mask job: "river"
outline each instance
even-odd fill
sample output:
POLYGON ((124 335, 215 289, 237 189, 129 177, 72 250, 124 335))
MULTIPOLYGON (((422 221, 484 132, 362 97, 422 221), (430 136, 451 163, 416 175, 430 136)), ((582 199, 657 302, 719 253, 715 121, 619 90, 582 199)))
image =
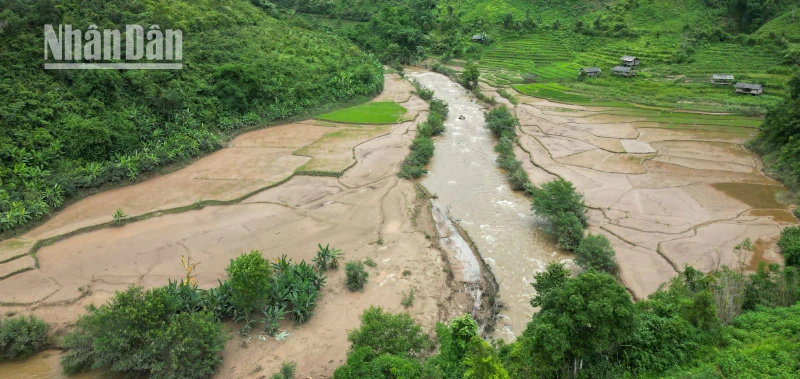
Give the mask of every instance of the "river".
POLYGON ((511 191, 504 170, 496 164, 495 139, 485 125, 484 108, 462 87, 445 76, 436 73, 424 72, 410 75, 426 87, 434 90, 435 96, 449 104, 449 115, 445 123, 447 132, 435 141, 435 154, 428 169, 429 173, 422 182, 427 189, 438 197, 437 203, 447 209, 450 217, 466 230, 493 273, 500 287, 499 298, 504 305, 498 316, 497 327, 493 337, 512 341, 524 330, 534 311, 529 302, 535 292, 530 284, 536 272, 543 270, 548 262, 561 260, 566 258, 542 232, 543 221, 532 215, 529 200, 521 192, 511 191))

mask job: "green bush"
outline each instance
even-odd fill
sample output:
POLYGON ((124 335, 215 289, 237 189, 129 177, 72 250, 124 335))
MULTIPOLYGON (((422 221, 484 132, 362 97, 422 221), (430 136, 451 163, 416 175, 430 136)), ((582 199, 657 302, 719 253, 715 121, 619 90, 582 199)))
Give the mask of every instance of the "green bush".
POLYGON ((590 233, 580 241, 579 245, 575 251, 575 262, 581 267, 587 270, 595 270, 605 272, 610 274, 614 274, 618 267, 615 258, 615 252, 609 240, 604 235, 594 235, 590 233))
POLYGON ((362 291, 368 279, 369 273, 365 269, 364 264, 360 261, 355 262, 347 262, 345 267, 346 275, 346 284, 350 291, 362 291))
POLYGON ((567 212, 560 212, 550 218, 551 226, 551 232, 557 236, 557 245, 561 248, 569 250, 574 250, 578 248, 583 238, 584 231, 583 226, 578 218, 573 213, 567 212))
POLYGON ((132 287, 123 292, 119 292, 104 305, 87 307, 87 314, 79 319, 75 330, 66 336, 63 343, 69 350, 61 359, 65 372, 72 373, 90 369, 105 369, 114 374, 168 378, 206 378, 213 374, 222 362, 221 353, 226 339, 221 323, 217 321, 212 313, 205 311, 189 312, 180 310, 181 302, 177 294, 164 287, 144 291, 141 287, 132 287))
POLYGON ((279 372, 271 376, 270 379, 294 379, 297 366, 296 362, 291 361, 289 362, 285 362, 281 364, 281 367, 279 372))
POLYGON ((499 138, 505 135, 512 136, 516 136, 516 127, 518 121, 505 105, 503 105, 493 109, 485 115, 486 126, 499 138))
POLYGON ((800 268, 800 227, 795 226, 784 229, 781 233, 781 235, 777 245, 781 248, 781 252, 785 259, 786 265, 800 268))
POLYGON ((267 301, 267 297, 270 292, 270 285, 271 269, 269 264, 262 256, 260 252, 254 250, 249 253, 243 254, 235 259, 231 259, 230 263, 226 270, 229 278, 228 282, 231 292, 231 304, 234 306, 238 317, 246 317, 253 311, 258 308, 267 301))
POLYGON ((313 260, 316 266, 320 271, 324 271, 328 269, 337 269, 339 265, 339 260, 342 255, 341 250, 335 248, 330 246, 329 244, 323 247, 319 243, 318 246, 317 256, 313 260))
POLYGON ((439 135, 445 131, 444 120, 447 116, 448 112, 448 108, 446 103, 440 100, 434 98, 429 102, 431 106, 430 112, 426 121, 418 125, 415 139, 412 141, 411 152, 408 157, 404 160, 398 176, 405 179, 415 179, 420 177, 428 172, 424 167, 434 155, 434 143, 432 136, 439 135))
POLYGON ((31 315, 27 317, 21 316, 0 320, 0 360, 8 360, 28 357, 44 349, 47 345, 47 335, 48 325, 43 321, 31 315))
POLYGON ((372 306, 360 316, 361 326, 348 332, 348 340, 351 344, 351 351, 363 348, 369 349, 369 355, 375 357, 385 354, 402 356, 406 355, 419 356, 425 351, 431 348, 430 341, 420 325, 407 313, 392 314, 379 307, 372 306))
POLYGON ((551 217, 560 213, 569 213, 575 215, 582 226, 586 226, 588 220, 586 207, 584 201, 583 195, 579 193, 569 181, 559 178, 555 180, 545 183, 539 188, 532 189, 531 194, 533 199, 532 208, 536 214, 549 219, 551 217))

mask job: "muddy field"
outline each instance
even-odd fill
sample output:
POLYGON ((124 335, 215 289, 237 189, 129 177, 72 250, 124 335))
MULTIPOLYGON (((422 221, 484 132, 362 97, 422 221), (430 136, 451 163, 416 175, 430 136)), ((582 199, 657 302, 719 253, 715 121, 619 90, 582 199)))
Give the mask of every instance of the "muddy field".
MULTIPOLYGON (((232 337, 225 349, 220 378, 272 375, 284 360, 298 362, 298 377, 327 377, 347 358, 346 332, 359 324, 358 316, 372 304, 394 312, 408 311, 430 331, 436 323, 474 310, 488 266, 499 274, 500 298, 509 308, 500 310, 497 327, 509 340, 522 329, 531 312, 529 279, 548 261, 567 260, 540 231, 541 221, 530 215, 525 198, 508 190, 490 152, 468 162, 498 171, 480 174, 499 178, 496 186, 474 189, 492 206, 474 214, 459 210, 459 204, 473 204, 453 183, 468 183, 469 178, 453 179, 439 169, 423 182, 443 195, 432 206, 424 189, 395 176, 413 138, 416 124, 427 117, 427 104, 413 94, 413 86, 396 76, 387 74, 386 89, 375 101, 397 101, 410 111, 403 122, 390 126, 338 124, 313 120, 261 129, 238 137, 230 145, 181 170, 145 182, 104 192, 73 204, 36 229, 17 238, 0 241, 0 313, 31 313, 50 323, 53 335, 61 336, 89 304, 100 304, 128 285, 159 286, 183 277, 182 254, 198 264, 195 273, 201 288, 215 287, 230 259, 250 250, 260 250, 269 260, 285 254, 295 260, 311 260, 319 242, 343 249, 345 261, 371 259, 376 263, 364 292, 352 293, 345 288, 343 270, 330 272, 314 315, 305 325, 281 324, 290 335, 286 341, 237 336, 238 326, 229 322, 232 337), (153 214, 146 220, 70 235, 80 229, 109 222, 117 208, 132 216, 153 214), (170 209, 189 206, 199 200, 219 200, 227 204, 174 212, 170 209), (415 305, 407 310, 400 305, 404 292, 416 289, 415 305), (71 234, 36 250, 36 255, 28 254, 38 241, 71 234), (485 262, 469 257, 472 245, 485 252, 485 262), (496 244, 494 237, 506 233, 525 233, 524 238, 509 237, 496 244), (465 229, 476 241, 461 238, 465 229), (525 253, 526 265, 516 264, 525 253), (308 176, 321 173, 338 177, 308 176)), ((645 297, 687 264, 707 271, 724 264, 754 270, 759 262, 781 262, 775 243, 782 228, 797 221, 786 206, 775 199, 784 188, 760 172, 760 160, 741 146, 754 130, 693 125, 675 128, 645 117, 621 116, 619 110, 559 104, 519 95, 520 105, 513 107, 521 123, 516 155, 535 185, 560 176, 575 183, 591 208, 590 231, 608 236, 615 247, 624 282, 636 299, 645 297), (737 257, 732 248, 746 238, 753 240, 754 250, 737 257)), ((488 132, 466 128, 471 121, 483 119, 474 111, 471 97, 453 91, 451 116, 465 118, 448 120, 450 144, 443 143, 430 168, 453 167, 470 148, 491 149, 488 132)), ((26 362, 0 365, 0 377, 45 377, 58 375, 57 351, 48 351, 26 362)), ((433 80, 439 92, 446 86, 433 80)), ((458 167, 461 174, 476 170, 458 167)))
MULTIPOLYGON (((447 257, 427 235, 436 233, 425 196, 411 183, 395 176, 412 140, 417 120, 425 119, 427 104, 411 94, 413 86, 395 76, 387 76, 386 89, 376 100, 395 100, 408 109, 407 122, 389 126, 345 125, 310 121, 267 128, 240 136, 225 148, 180 171, 145 182, 98 194, 68 207, 44 225, 17 239, 3 241, 0 250, 5 258, 25 253, 36 241, 108 221, 117 208, 133 216, 191 204, 197 200, 233 200, 291 177, 288 181, 234 203, 163 215, 137 222, 76 235, 37 250, 36 261, 29 254, 0 264, 4 279, 0 288, 1 313, 32 313, 48 322, 55 336, 61 335, 89 304, 100 304, 131 283, 151 288, 183 277, 182 254, 199 263, 195 271, 200 288, 214 287, 225 275, 224 270, 230 259, 250 250, 259 250, 270 260, 286 254, 290 259, 311 261, 320 242, 342 249, 345 261, 371 258, 378 266, 369 269, 369 281, 364 292, 351 293, 344 285, 344 269, 326 273, 328 277, 313 318, 299 326, 286 321, 281 325, 290 335, 283 343, 270 338, 261 340, 256 332, 247 339, 237 336, 238 326, 229 323, 233 335, 224 352, 224 364, 217 376, 227 378, 273 374, 283 361, 297 361, 299 377, 326 377, 345 360, 349 345, 345 333, 359 325, 358 316, 371 305, 379 305, 392 312, 408 311, 431 332, 435 323, 471 311, 473 304, 449 266, 447 257), (331 172, 347 171, 339 178, 301 175, 304 169, 331 172), (417 290, 413 306, 406 310, 401 304, 404 291, 417 290), (33 270, 12 274, 30 266, 33 270)), ((58 354, 52 351, 33 359, 33 365, 48 372, 58 354)), ((24 368, 0 365, 0 376, 26 375, 24 368)))
POLYGON ((785 191, 781 184, 763 175, 759 158, 741 146, 757 130, 738 128, 725 129, 699 124, 671 128, 643 117, 613 115, 614 109, 565 105, 519 95, 520 103, 515 109, 521 123, 517 154, 533 182, 538 185, 557 176, 572 181, 585 196, 590 210, 590 232, 606 235, 615 247, 623 280, 636 298, 644 298, 688 264, 706 271, 725 265, 754 270, 760 262, 783 262, 775 244, 782 228, 797 222, 788 206, 776 200, 776 196, 785 191), (733 253, 734 246, 749 237, 756 247, 742 256, 733 253))

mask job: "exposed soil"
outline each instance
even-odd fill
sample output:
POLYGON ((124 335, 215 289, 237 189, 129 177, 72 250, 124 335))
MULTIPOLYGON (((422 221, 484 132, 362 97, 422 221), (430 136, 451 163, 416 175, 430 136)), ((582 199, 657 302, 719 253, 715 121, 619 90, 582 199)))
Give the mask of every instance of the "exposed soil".
MULTIPOLYGON (((99 304, 132 284, 148 287, 160 286, 183 276, 182 254, 199 263, 195 271, 200 288, 210 288, 226 276, 224 270, 231 258, 255 249, 271 260, 285 254, 293 260, 312 259, 318 243, 333 245, 343 251, 345 261, 372 258, 378 266, 369 269, 369 282, 363 292, 351 293, 344 285, 344 269, 326 272, 327 282, 313 317, 305 324, 284 323, 281 327, 291 335, 283 343, 270 338, 260 339, 257 332, 246 338, 237 336, 238 326, 229 323, 233 336, 223 353, 225 362, 217 376, 223 378, 270 375, 286 360, 298 362, 298 377, 328 377, 345 360, 349 346, 346 333, 360 324, 358 316, 372 304, 393 312, 409 311, 430 332, 436 323, 473 310, 474 300, 464 291, 464 275, 453 272, 447 250, 439 248, 437 239, 425 238, 436 233, 426 197, 411 183, 395 176, 408 151, 416 122, 405 122, 391 126, 347 126, 311 121, 269 128, 242 135, 229 146, 180 171, 159 178, 93 196, 68 207, 50 221, 18 239, 3 241, 2 258, 26 253, 34 241, 104 222, 119 208, 132 215, 192 204, 196 199, 232 200, 285 179, 301 166, 323 157, 315 170, 346 171, 340 178, 299 176, 234 204, 214 206, 156 217, 115 228, 106 228, 75 235, 37 250, 38 268, 29 255, 0 264, 0 269, 12 274, 21 268, 34 268, 3 279, 0 291, 1 313, 31 313, 49 322, 55 335, 63 334, 89 304, 99 304), (413 288, 417 293, 412 307, 406 309, 400 304, 404 293, 413 288), (308 151, 310 158, 291 153, 297 151, 308 151)), ((388 75, 382 99, 396 100, 416 115, 426 111, 427 104, 411 94, 413 87, 407 82, 388 75)), ((0 364, 0 376, 18 369, 0 364)), ((39 361, 52 366, 53 357, 39 361)))
POLYGON ((615 246, 623 280, 636 298, 644 298, 688 264, 705 271, 724 265, 734 266, 743 265, 745 269, 754 270, 760 262, 782 262, 775 243, 782 227, 797 223, 788 206, 777 201, 775 195, 786 189, 760 171, 760 159, 741 145, 756 130, 739 127, 721 130, 719 126, 692 125, 692 129, 673 129, 645 117, 615 116, 613 108, 596 108, 557 104, 548 101, 520 95, 516 113, 521 121, 518 158, 523 158, 523 166, 533 182, 538 185, 557 176, 572 181, 585 196, 590 210, 590 232, 606 234, 615 246), (748 237, 757 247, 743 257, 734 256, 732 248, 748 237))

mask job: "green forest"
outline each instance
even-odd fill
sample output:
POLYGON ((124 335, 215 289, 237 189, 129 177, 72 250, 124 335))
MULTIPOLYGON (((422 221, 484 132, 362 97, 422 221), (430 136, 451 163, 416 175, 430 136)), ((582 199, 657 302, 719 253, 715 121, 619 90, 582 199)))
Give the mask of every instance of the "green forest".
POLYGON ((0 84, 0 227, 0 231, 16 230, 44 218, 82 191, 109 183, 134 181, 144 173, 171 163, 183 161, 220 148, 227 135, 255 125, 277 121, 319 108, 372 96, 383 89, 383 71, 379 62, 344 39, 296 27, 270 16, 264 9, 242 0, 208 1, 93 1, 51 0, 31 1, 3 0, 0 15, 0 59, 3 63, 0 84), (44 24, 72 24, 78 30, 101 20, 100 29, 124 29, 127 24, 157 23, 164 29, 181 29, 184 36, 184 69, 171 71, 103 70, 43 70, 42 42, 44 24))

